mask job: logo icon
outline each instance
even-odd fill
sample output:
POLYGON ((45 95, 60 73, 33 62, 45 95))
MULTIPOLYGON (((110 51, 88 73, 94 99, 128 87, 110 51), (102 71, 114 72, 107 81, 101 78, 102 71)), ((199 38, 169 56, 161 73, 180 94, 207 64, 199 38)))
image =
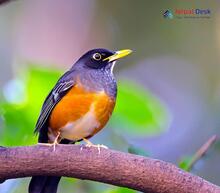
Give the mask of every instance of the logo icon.
POLYGON ((171 11, 170 10, 166 10, 163 14, 163 17, 169 19, 173 19, 173 15, 171 11))

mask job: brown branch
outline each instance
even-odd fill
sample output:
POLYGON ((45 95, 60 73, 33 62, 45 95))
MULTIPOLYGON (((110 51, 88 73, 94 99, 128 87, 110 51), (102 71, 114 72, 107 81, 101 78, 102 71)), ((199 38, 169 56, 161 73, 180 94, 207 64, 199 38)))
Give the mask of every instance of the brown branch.
POLYGON ((220 187, 210 183, 199 177, 183 171, 172 164, 158 160, 130 154, 101 148, 101 153, 99 154, 97 149, 92 147, 85 147, 80 151, 80 145, 57 145, 54 153, 52 147, 41 145, 36 146, 5 148, 0 148, 0 180, 38 175, 54 175, 71 177, 102 182, 119 186, 127 187, 147 193, 220 193, 220 187))

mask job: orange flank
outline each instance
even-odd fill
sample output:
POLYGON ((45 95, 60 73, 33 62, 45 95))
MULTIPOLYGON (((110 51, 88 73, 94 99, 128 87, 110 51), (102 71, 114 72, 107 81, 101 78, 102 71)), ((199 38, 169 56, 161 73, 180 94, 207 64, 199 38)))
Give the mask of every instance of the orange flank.
POLYGON ((49 131, 53 131, 52 132, 55 137, 60 131, 61 137, 70 139, 71 140, 78 140, 83 139, 80 137, 88 138, 92 136, 102 129, 105 125, 109 119, 112 113, 115 104, 115 100, 110 98, 104 91, 100 92, 93 92, 83 89, 82 85, 75 85, 61 100, 55 107, 52 112, 49 121, 49 131))
POLYGON ((102 95, 99 95, 98 98, 95 108, 95 112, 98 122, 99 120, 100 126, 97 128, 96 128, 93 134, 93 135, 97 133, 99 131, 105 126, 112 114, 112 112, 114 108, 115 104, 115 100, 111 98, 108 96, 103 92, 102 95))

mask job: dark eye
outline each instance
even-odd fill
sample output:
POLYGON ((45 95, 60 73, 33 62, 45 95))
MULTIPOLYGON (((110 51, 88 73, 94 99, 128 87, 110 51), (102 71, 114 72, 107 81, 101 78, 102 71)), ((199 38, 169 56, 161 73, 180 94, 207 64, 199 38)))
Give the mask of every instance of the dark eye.
POLYGON ((92 54, 94 55, 92 56, 94 60, 98 60, 96 61, 101 60, 102 57, 101 54, 97 53, 94 53, 96 54, 92 54))

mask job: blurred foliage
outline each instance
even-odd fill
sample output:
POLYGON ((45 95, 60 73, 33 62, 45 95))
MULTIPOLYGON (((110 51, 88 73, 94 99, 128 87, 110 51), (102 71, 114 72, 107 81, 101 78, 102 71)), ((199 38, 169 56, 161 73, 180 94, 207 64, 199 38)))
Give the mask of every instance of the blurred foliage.
POLYGON ((126 188, 122 188, 120 187, 118 188, 114 188, 110 190, 108 190, 104 193, 136 193, 137 191, 126 188))
MULTIPOLYGON (((26 73, 24 77, 28 78, 22 80, 25 87, 25 92, 22 97, 27 99, 17 104, 16 102, 7 100, 7 97, 5 99, 1 104, 3 111, 3 128, 0 140, 3 145, 26 145, 31 144, 36 142, 36 138, 33 134, 33 132, 37 118, 39 114, 42 103, 45 98, 57 80, 61 73, 57 71, 53 71, 44 69, 40 69, 35 67, 31 67, 26 73)), ((6 96, 10 96, 10 92, 15 95, 16 95, 17 88, 9 84, 10 87, 6 89, 8 93, 5 93, 6 96)))
POLYGON ((191 166, 193 158, 192 156, 186 156, 182 158, 178 165, 180 168, 186 171, 190 171, 191 170, 191 166))
POLYGON ((117 132, 129 134, 132 136, 137 136, 139 137, 145 135, 153 135, 161 133, 166 128, 168 128, 169 120, 169 113, 163 103, 161 103, 157 97, 153 95, 147 90, 134 82, 132 82, 129 80, 119 80, 118 83, 118 93, 116 106, 113 114, 112 121, 113 127, 117 132))
POLYGON ((142 148, 132 145, 130 145, 128 149, 128 151, 129 153, 139 155, 148 157, 149 155, 149 153, 145 150, 142 148))
MULTIPOLYGON (((42 103, 60 76, 62 72, 32 66, 20 77, 26 77, 26 79, 20 78, 13 80, 11 84, 6 85, 4 91, 5 100, 0 103, 3 110, 3 121, 4 125, 0 138, 2 145, 28 145, 36 142, 36 138, 33 134, 34 127, 40 111, 42 103), (24 89, 19 89, 19 85, 23 85, 24 89), (22 98, 21 99, 17 101, 18 98, 22 98)), ((166 108, 162 105, 158 99, 140 86, 130 81, 119 81, 118 98, 116 107, 111 122, 112 126, 116 129, 120 127, 120 130, 123 134, 139 136, 157 134, 162 131, 166 126, 168 118, 168 114, 166 108)), ((137 153, 141 151, 134 151, 137 153)))

